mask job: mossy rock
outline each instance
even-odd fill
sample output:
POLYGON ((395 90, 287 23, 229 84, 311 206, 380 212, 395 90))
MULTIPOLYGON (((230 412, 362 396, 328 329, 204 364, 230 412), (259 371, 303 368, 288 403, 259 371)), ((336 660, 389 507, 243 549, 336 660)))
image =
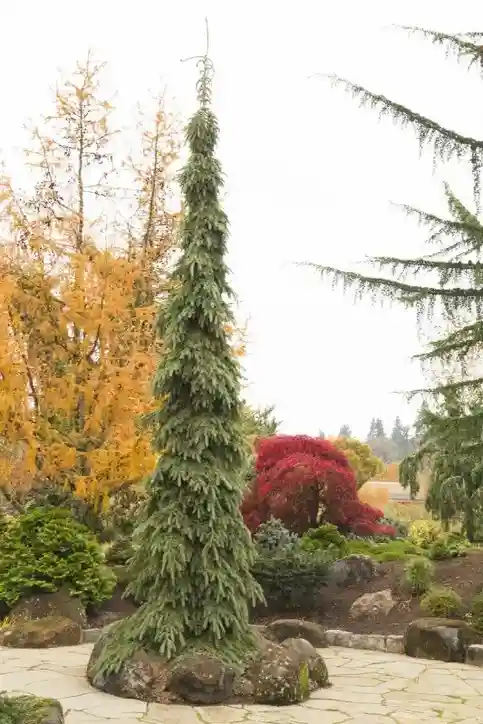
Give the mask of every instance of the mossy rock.
POLYGON ((405 652, 408 656, 450 662, 464 662, 467 650, 470 645, 482 643, 483 637, 464 621, 440 618, 427 618, 415 620, 411 623, 406 631, 404 640, 405 652))
POLYGON ((308 667, 310 681, 309 684, 311 690, 322 688, 327 688, 331 686, 329 679, 328 670, 324 660, 313 646, 307 640, 300 638, 290 638, 283 641, 282 645, 294 654, 298 655, 301 663, 306 663, 308 667))
POLYGON ((248 678, 254 686, 253 695, 254 701, 259 704, 279 706, 286 706, 303 702, 310 696, 310 680, 308 664, 300 661, 300 658, 282 647, 274 645, 266 650, 258 662, 250 670, 248 678))
POLYGON ((253 699, 256 703, 279 706, 283 706, 300 703, 308 698, 312 690, 330 686, 327 669, 322 658, 310 643, 306 640, 299 638, 287 639, 282 646, 261 638, 258 642, 259 654, 252 663, 248 666, 243 675, 253 686, 253 699))
POLYGON ((81 627, 85 627, 87 622, 86 610, 79 598, 72 597, 65 588, 53 593, 37 593, 20 600, 12 609, 9 616, 10 620, 28 619, 35 620, 52 617, 60 617, 69 619, 75 622, 81 627))
POLYGON ((102 672, 102 667, 99 665, 105 655, 106 648, 111 644, 118 622, 103 631, 93 648, 87 667, 86 675, 87 679, 92 686, 110 695, 126 698, 162 703, 166 701, 166 689, 169 677, 166 662, 158 655, 140 647, 131 654, 124 662, 118 671, 106 674, 102 672))
POLYGON ((17 696, 10 696, 7 694, 0 694, 0 720, 1 724, 64 724, 64 720, 63 711, 60 703, 52 699, 39 698, 31 695, 17 696))
MULTIPOLYGON (((289 638, 300 638, 304 639, 317 648, 327 647, 325 633, 325 629, 317 623, 300 619, 280 619, 271 622, 267 625, 268 637, 272 638, 280 643, 289 638)), ((263 632, 262 635, 267 637, 267 633, 263 632)))
POLYGON ((15 648, 45 648, 77 645, 83 642, 83 633, 81 627, 75 622, 70 619, 52 616, 35 620, 22 619, 16 620, 3 627, 0 633, 0 645, 15 648))

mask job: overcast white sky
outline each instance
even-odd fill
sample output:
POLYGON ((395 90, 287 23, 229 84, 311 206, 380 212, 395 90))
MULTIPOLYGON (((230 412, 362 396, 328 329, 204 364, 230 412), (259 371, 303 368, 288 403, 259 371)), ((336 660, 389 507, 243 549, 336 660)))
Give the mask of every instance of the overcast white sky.
POLYGON ((231 220, 230 260, 242 318, 248 318, 247 396, 253 404, 275 404, 285 432, 336 432, 342 423, 350 423, 355 433, 365 436, 371 416, 382 416, 389 428, 396 413, 411 423, 415 411, 393 392, 421 385, 418 365, 408 360, 419 346, 413 314, 358 304, 323 285, 312 272, 295 267, 293 262, 306 260, 346 266, 372 253, 408 255, 420 248, 422 234, 388 206, 393 200, 441 212, 441 180, 447 177, 461 194, 467 191, 464 172, 454 168, 433 174, 430 157, 420 160, 414 137, 362 110, 341 91, 310 75, 335 72, 408 105, 464 133, 479 135, 483 108, 478 82, 432 47, 387 28, 392 23, 418 25, 454 32, 483 29, 483 11, 476 0, 461 0, 444 8, 440 0, 340 0, 336 4, 319 0, 278 3, 230 0, 138 0, 131 4, 112 0, 20 0, 2 7, 2 49, 0 147, 4 151, 24 144, 23 122, 49 110, 50 92, 60 69, 68 69, 92 47, 97 57, 109 63, 109 82, 119 90, 119 109, 128 116, 133 104, 166 83, 176 107, 186 114, 194 108, 196 68, 179 59, 204 52, 204 17, 208 15, 211 39, 210 52, 216 68, 215 106, 223 132, 219 152, 227 177, 225 204, 231 220))

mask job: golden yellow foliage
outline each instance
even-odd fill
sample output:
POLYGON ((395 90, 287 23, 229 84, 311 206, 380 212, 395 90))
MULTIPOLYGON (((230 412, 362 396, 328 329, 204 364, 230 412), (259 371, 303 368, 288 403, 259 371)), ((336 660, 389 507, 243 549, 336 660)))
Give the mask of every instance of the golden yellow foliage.
POLYGON ((362 486, 367 481, 375 478, 384 468, 384 464, 372 451, 369 445, 354 438, 340 437, 330 437, 329 439, 337 449, 344 453, 356 477, 358 487, 362 486))
POLYGON ((108 182, 113 164, 110 124, 111 104, 99 97, 99 74, 102 69, 90 60, 56 96, 56 114, 46 120, 50 133, 34 130, 35 149, 29 153, 30 164, 38 179, 33 195, 25 196, 15 192, 8 177, 0 183, 0 355, 0 487, 28 486, 47 481, 69 485, 84 496, 98 499, 119 486, 142 479, 154 466, 148 433, 139 426, 139 418, 152 409, 150 387, 158 356, 162 351, 152 332, 159 297, 166 291, 167 265, 176 242, 178 217, 168 211, 169 190, 168 169, 179 149, 177 130, 159 104, 151 130, 142 131, 140 162, 122 165, 131 172, 128 180, 135 188, 133 210, 127 224, 114 223, 106 230, 106 217, 88 202, 110 198, 117 191, 108 182))

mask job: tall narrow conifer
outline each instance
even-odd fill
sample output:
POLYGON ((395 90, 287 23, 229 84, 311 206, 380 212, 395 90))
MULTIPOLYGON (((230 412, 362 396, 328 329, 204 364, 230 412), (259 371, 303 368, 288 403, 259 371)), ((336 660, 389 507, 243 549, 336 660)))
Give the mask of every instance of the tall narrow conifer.
POLYGON ((233 662, 241 661, 252 645, 249 624, 249 607, 263 596, 251 573, 255 553, 240 512, 248 450, 243 433, 239 362, 230 345, 228 329, 234 325, 230 302, 232 295, 225 258, 229 222, 220 204, 219 191, 224 179, 215 152, 219 124, 210 106, 212 67, 207 57, 200 61, 201 74, 197 86, 199 107, 188 124, 186 134, 190 155, 179 179, 185 204, 181 243, 182 253, 173 272, 170 296, 158 315, 157 328, 165 349, 154 380, 154 394, 159 406, 152 419, 155 448, 159 457, 149 485, 149 499, 137 532, 137 551, 131 565, 134 580, 128 592, 144 603, 137 612, 120 623, 96 665, 98 672, 117 671, 140 645, 170 659, 191 651, 215 651, 220 657, 233 662))

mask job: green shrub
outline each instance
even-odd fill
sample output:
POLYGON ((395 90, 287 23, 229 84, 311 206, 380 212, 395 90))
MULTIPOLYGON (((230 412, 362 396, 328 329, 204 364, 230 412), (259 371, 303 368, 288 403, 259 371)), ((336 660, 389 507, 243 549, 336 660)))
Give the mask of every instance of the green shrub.
POLYGON ((379 522, 380 525, 386 525, 390 526, 394 528, 396 532, 396 538, 406 538, 408 535, 408 529, 409 531, 408 524, 396 518, 388 516, 384 516, 379 522))
POLYGON ((271 517, 269 520, 261 524, 254 536, 254 541, 258 551, 261 556, 267 553, 273 553, 280 552, 297 547, 299 542, 297 536, 286 528, 280 520, 271 517))
POLYGON ((377 561, 381 563, 387 562, 402 561, 407 560, 408 554, 403 551, 397 550, 390 550, 377 554, 377 561))
POLYGON ((439 538, 430 545, 429 550, 429 555, 432 560, 445 560, 453 558, 466 556, 469 543, 463 538, 457 534, 451 534, 447 536, 439 538))
POLYGON ((41 724, 41 722, 46 720, 47 714, 51 715, 53 710, 61 711, 60 703, 51 699, 40 698, 30 695, 11 695, 4 693, 0 693, 0 724, 41 724))
POLYGON ((429 557, 433 560, 445 560, 450 559, 454 557, 452 548, 449 546, 447 541, 443 538, 442 538, 435 541, 430 545, 429 550, 429 557))
POLYGON ((404 582, 413 595, 419 596, 427 592, 432 583, 434 575, 434 568, 432 564, 427 558, 419 557, 409 561, 405 567, 404 576, 404 582))
POLYGON ((367 555, 379 562, 399 560, 405 560, 411 557, 423 555, 423 551, 419 548, 409 541, 400 539, 381 541, 374 541, 370 539, 364 539, 360 538, 348 540, 348 554, 367 555))
POLYGON ((52 483, 44 483, 40 486, 35 488, 30 491, 23 506, 25 512, 39 508, 64 508, 70 512, 73 518, 86 527, 100 539, 104 539, 104 527, 101 515, 92 504, 77 495, 69 489, 65 489, 52 483))
POLYGON ((419 547, 426 548, 430 546, 433 542, 437 540, 440 535, 441 531, 440 525, 434 521, 430 520, 416 520, 410 525, 409 532, 409 537, 412 542, 419 547))
POLYGON ((87 528, 75 520, 67 509, 60 508, 38 508, 29 511, 11 520, 0 538, 0 601, 11 607, 22 597, 38 591, 54 592, 66 585, 72 595, 79 597, 85 605, 100 603, 110 597, 115 584, 115 577, 105 566, 100 545, 87 528))
POLYGON ((456 616, 462 614, 463 604, 461 597, 451 588, 442 586, 434 586, 425 594, 421 600, 421 608, 431 616, 447 618, 456 616))
POLYGON ((254 566, 253 573, 264 592, 267 609, 279 612, 287 610, 308 611, 314 609, 322 587, 327 585, 329 569, 331 558, 323 552, 308 552, 292 548, 272 554, 267 554, 259 557, 254 566))
POLYGON ((471 609, 472 626, 478 633, 483 634, 483 592, 475 596, 471 604, 471 609))
POLYGON ((336 525, 328 524, 323 524, 317 528, 311 529, 303 535, 300 541, 300 547, 307 552, 324 551, 333 555, 334 558, 340 558, 348 553, 348 541, 339 531, 336 525))

